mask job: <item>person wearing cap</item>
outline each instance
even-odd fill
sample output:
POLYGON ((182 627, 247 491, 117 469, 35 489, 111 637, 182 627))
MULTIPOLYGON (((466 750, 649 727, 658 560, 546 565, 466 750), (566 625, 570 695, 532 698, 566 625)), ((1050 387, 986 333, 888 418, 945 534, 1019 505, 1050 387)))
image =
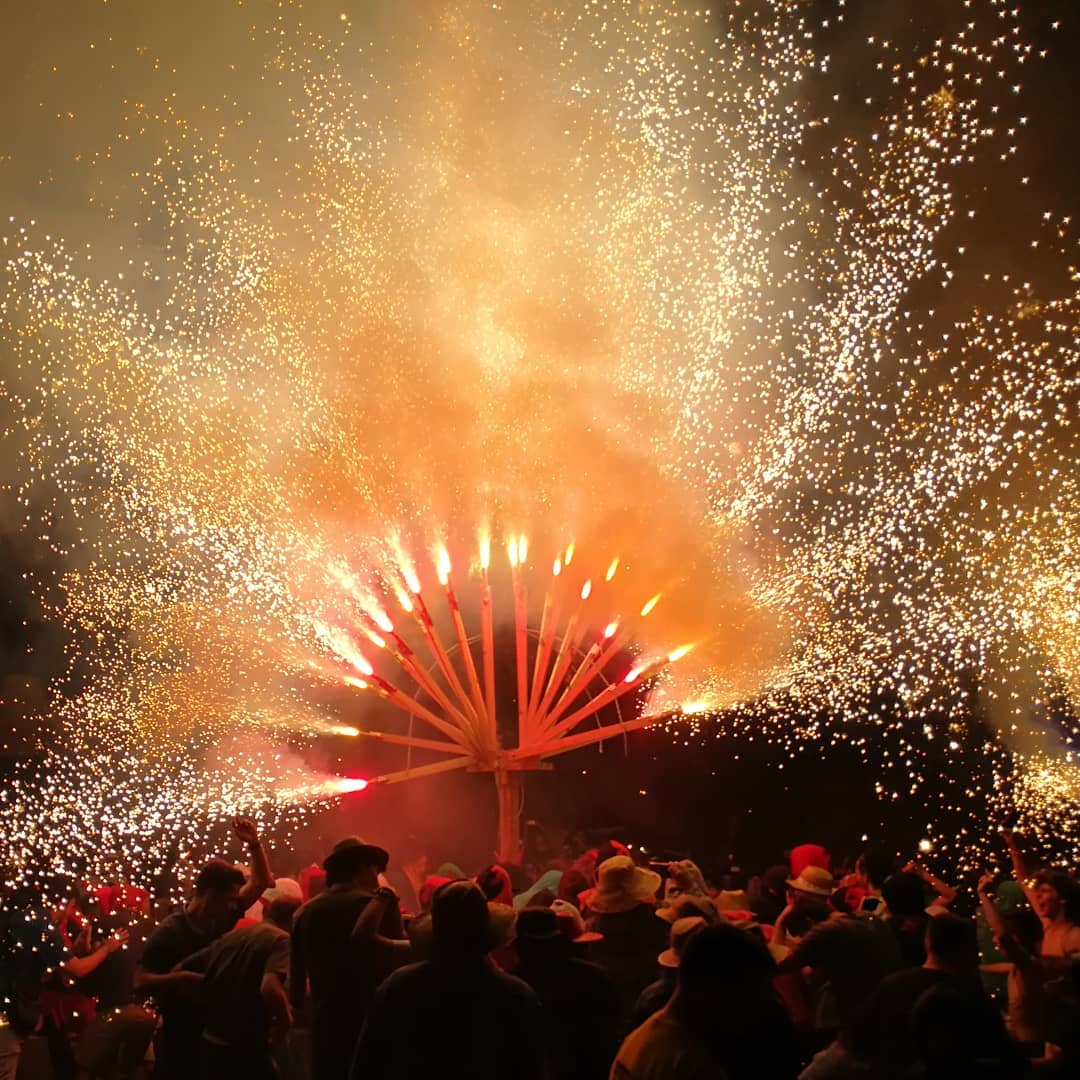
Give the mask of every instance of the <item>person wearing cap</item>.
POLYGON ((236 837, 247 846, 252 870, 248 880, 240 868, 221 859, 212 859, 201 868, 196 879, 194 895, 183 910, 167 916, 149 936, 133 980, 140 1001, 153 996, 160 1010, 163 1022, 155 1038, 155 1076, 160 1080, 186 1080, 197 1073, 197 1057, 203 1021, 201 1006, 192 989, 202 976, 181 969, 182 962, 232 929, 245 911, 273 882, 267 858, 254 823, 238 817, 232 824, 236 837))
POLYGON ((561 909, 526 907, 517 915, 515 944, 518 963, 513 973, 531 986, 542 1004, 549 1080, 604 1080, 617 1047, 621 1014, 619 995, 610 977, 599 966, 574 956, 575 942, 597 938, 585 929, 578 912, 565 902, 558 902, 561 909))
POLYGON ((229 1080, 241 1076, 255 1080, 272 1080, 278 1075, 270 1050, 287 1032, 292 1020, 286 994, 291 926, 301 901, 299 884, 283 879, 263 895, 262 919, 238 927, 184 962, 183 969, 203 973, 200 995, 205 1005, 200 1074, 201 1080, 229 1080))
POLYGON ((657 955, 666 945, 667 927, 656 916, 655 896, 661 885, 660 875, 649 869, 635 865, 630 856, 618 855, 608 859, 599 866, 596 889, 588 895, 586 920, 589 929, 603 934, 603 940, 593 946, 592 959, 607 971, 618 987, 624 1016, 629 1014, 642 991, 653 979, 657 955))
POLYGON ((533 990, 519 979, 497 970, 487 959, 495 940, 488 901, 474 881, 453 881, 439 888, 432 901, 430 959, 398 969, 384 981, 373 997, 348 1075, 354 1080, 407 1080, 430 1076, 465 1076, 478 1080, 541 1080, 544 1076, 544 1045, 540 1005, 533 990))
POLYGON ((806 864, 797 877, 788 879, 788 904, 777 919, 771 941, 776 946, 791 948, 814 926, 828 919, 830 914, 829 899, 835 889, 835 881, 829 871, 813 864, 806 864))
POLYGON ((634 1030, 665 1006, 674 994, 677 978, 677 972, 689 941, 694 934, 710 923, 700 915, 677 918, 671 925, 668 948, 659 954, 657 961, 660 967, 660 976, 642 991, 635 1006, 628 1025, 628 1030, 634 1030))
MULTIPOLYGON (((389 968, 374 941, 354 936, 354 926, 379 889, 379 875, 386 870, 390 858, 386 850, 352 835, 339 842, 322 864, 326 874, 326 889, 299 908, 294 921, 290 955, 289 997, 298 1024, 309 1021, 313 1080, 343 1080, 367 1011, 379 982, 389 968)), ((405 938, 397 899, 384 908, 377 932, 387 939, 398 940, 405 938)))

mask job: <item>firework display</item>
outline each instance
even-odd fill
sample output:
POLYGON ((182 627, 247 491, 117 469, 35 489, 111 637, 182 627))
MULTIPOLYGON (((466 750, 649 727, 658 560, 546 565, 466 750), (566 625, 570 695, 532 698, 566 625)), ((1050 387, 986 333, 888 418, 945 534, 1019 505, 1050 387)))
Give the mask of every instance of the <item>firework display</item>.
POLYGON ((165 21, 151 29, 106 14, 78 63, 101 65, 108 135, 89 146, 74 92, 51 91, 72 150, 66 182, 85 195, 89 225, 28 214, 3 223, 0 316, 11 482, 27 538, 50 551, 57 575, 38 582, 43 603, 68 635, 70 663, 41 722, 41 752, 0 793, 7 866, 49 858, 62 868, 102 874, 119 859, 142 881, 177 847, 198 849, 211 823, 240 812, 285 828, 330 799, 398 773, 342 778, 311 746, 387 743, 407 756, 401 775, 535 762, 656 721, 683 737, 764 738, 781 758, 809 744, 856 746, 886 799, 917 796, 936 855, 972 866, 981 823, 1015 807, 1024 828, 1047 836, 1076 816, 1075 716, 1080 625, 1080 504, 1073 419, 1079 386, 1075 241, 1067 215, 1026 198, 1024 76, 1041 60, 1025 5, 988 0, 941 3, 932 33, 879 34, 872 4, 730 1, 706 11, 659 3, 442 5, 369 4, 360 10, 284 4, 261 24, 225 5, 190 54, 165 21), (1040 278, 971 254, 991 231, 981 191, 1006 186, 1040 278), (949 842, 933 830, 939 811, 968 814, 973 830, 949 842), (512 697, 515 738, 499 739, 503 696, 512 697), (939 754, 956 763, 956 782, 936 784, 939 754))

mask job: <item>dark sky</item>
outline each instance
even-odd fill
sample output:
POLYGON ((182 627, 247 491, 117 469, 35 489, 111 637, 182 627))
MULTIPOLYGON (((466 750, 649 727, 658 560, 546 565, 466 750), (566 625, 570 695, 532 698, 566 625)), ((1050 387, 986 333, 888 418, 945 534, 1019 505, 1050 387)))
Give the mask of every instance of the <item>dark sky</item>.
MULTIPOLYGON (((43 221, 75 247, 108 234, 111 249, 120 245, 124 224, 106 221, 92 198, 103 188, 124 183, 136 150, 117 136, 130 103, 176 92, 196 109, 200 102, 257 95, 260 49, 250 46, 249 25, 269 17, 276 5, 199 0, 161 2, 41 0, 6 10, 0 52, 5 91, 0 97, 0 203, 6 216, 43 221), (110 156, 90 169, 89 162, 107 149, 110 156)), ((661 835, 741 834, 756 812, 766 848, 792 823, 811 817, 836 844, 855 845, 863 816, 882 815, 856 765, 838 752, 829 772, 842 778, 840 800, 830 778, 828 811, 823 806, 826 788, 819 762, 791 761, 782 773, 770 769, 745 767, 759 752, 725 746, 678 748, 659 735, 643 734, 632 739, 633 784, 615 782, 627 774, 621 746, 609 747, 602 759, 579 754, 553 781, 541 777, 533 789, 538 814, 570 800, 581 815, 596 819, 608 805, 613 816, 661 835)), ((972 171, 961 176, 961 196, 979 207, 982 227, 969 239, 969 260, 1038 280, 1044 265, 1027 243, 1037 232, 1037 209, 1067 214, 1080 210, 1076 173, 1080 140, 1080 69, 1080 15, 1073 0, 1033 0, 1023 5, 1028 43, 1050 55, 1028 65, 1023 103, 1029 122, 1020 134, 1016 161, 984 178, 972 171), (1020 176, 1030 177, 1022 204, 1015 195, 1020 176)), ((19 527, 26 515, 0 471, 1 528, 0 673, 60 672, 63 639, 42 621, 32 582, 48 588, 57 568, 30 530, 19 527)), ((835 60, 829 79, 806 90, 823 98, 839 84, 860 96, 879 80, 863 46, 871 33, 917 44, 932 41, 962 5, 911 0, 891 5, 875 0, 847 0, 844 19, 821 36, 835 60)), ((416 815, 427 817, 437 799, 460 800, 470 778, 457 778, 432 787, 430 795, 388 794, 379 797, 392 809, 419 799, 416 815)), ((808 9, 834 13, 835 3, 813 0, 808 9)), ((843 120, 856 132, 864 119, 854 112, 843 120)), ((331 25, 339 7, 327 4, 321 14, 331 25)), ((360 5, 343 0, 339 5, 359 18, 360 5)))

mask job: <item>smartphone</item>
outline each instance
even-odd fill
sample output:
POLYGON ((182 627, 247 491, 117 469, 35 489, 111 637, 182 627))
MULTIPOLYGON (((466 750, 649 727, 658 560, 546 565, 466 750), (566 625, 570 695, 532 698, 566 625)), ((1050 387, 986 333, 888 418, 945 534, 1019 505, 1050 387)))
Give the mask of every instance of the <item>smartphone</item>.
POLYGON ((858 914, 872 915, 877 913, 881 907, 883 902, 881 897, 871 896, 865 896, 862 900, 857 911, 858 914))

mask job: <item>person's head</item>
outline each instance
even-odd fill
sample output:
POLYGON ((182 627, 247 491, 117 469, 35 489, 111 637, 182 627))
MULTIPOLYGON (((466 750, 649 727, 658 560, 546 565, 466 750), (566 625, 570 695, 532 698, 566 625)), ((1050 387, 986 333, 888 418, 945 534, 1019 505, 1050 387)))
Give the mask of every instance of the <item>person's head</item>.
POLYGON ((913 872, 894 873, 883 882, 881 892, 891 915, 901 918, 913 918, 922 915, 925 909, 925 902, 922 879, 913 872))
POLYGON ((300 901, 293 897, 282 897, 273 900, 265 906, 263 914, 264 921, 269 922, 287 932, 291 932, 293 918, 300 905, 300 901))
POLYGON ((351 885, 373 891, 378 885, 378 876, 385 871, 389 862, 389 855, 384 849, 366 842, 355 836, 351 836, 339 841, 322 865, 326 873, 326 886, 351 885))
POLYGON ((502 865, 492 864, 477 875, 476 882, 487 900, 495 902, 508 903, 512 901, 513 892, 511 880, 508 872, 502 865))
POLYGON ((835 882, 828 870, 814 865, 806 865, 798 876, 787 880, 789 899, 796 907, 807 910, 828 909, 828 900, 835 888, 835 882))
POLYGON ((589 888, 589 882, 585 875, 576 869, 568 869, 563 874, 558 887, 556 898, 567 902, 576 905, 581 894, 589 888))
POLYGON ((775 865, 768 868, 762 876, 762 891, 777 900, 782 900, 786 894, 786 882, 789 875, 787 867, 783 865, 775 865))
POLYGON ((743 1003, 771 998, 775 963, 762 940, 731 925, 723 924, 698 928, 690 937, 680 958, 676 992, 671 1008, 689 1021, 706 1023, 735 999, 743 1003))
POLYGON ((972 974, 977 970, 979 957, 975 926, 972 922, 944 912, 929 919, 926 930, 925 945, 928 966, 956 974, 972 974))
POLYGON ((879 847, 869 847, 859 857, 856 863, 856 872, 863 880, 868 888, 875 890, 880 890, 886 880, 896 872, 896 863, 892 856, 879 847))
POLYGON ((244 874, 237 866, 220 859, 212 859, 203 866, 196 877, 193 904, 200 914, 203 921, 216 930, 231 925, 239 914, 239 895, 245 883, 244 874))
POLYGON ((1080 886, 1068 873, 1049 871, 1038 874, 1035 880, 1035 905, 1039 915, 1051 921, 1063 919, 1073 923, 1080 923, 1080 886))
POLYGON ((480 959, 490 951, 493 943, 493 933, 487 898, 476 883, 469 881, 453 881, 439 888, 433 897, 431 913, 432 955, 470 959, 480 959))
POLYGON ((549 908, 533 907, 523 908, 517 915, 515 930, 515 948, 522 963, 529 965, 537 963, 550 963, 560 961, 571 956, 573 947, 570 939, 561 930, 557 914, 549 908))
POLYGON ((621 846, 609 839, 600 844, 597 849, 597 856, 595 862, 596 868, 609 859, 625 853, 621 846))
POLYGON ((725 916, 719 911, 713 901, 705 897, 693 896, 678 896, 669 907, 658 909, 657 916, 670 924, 682 918, 700 917, 704 919, 706 923, 712 924, 726 920, 725 916))

